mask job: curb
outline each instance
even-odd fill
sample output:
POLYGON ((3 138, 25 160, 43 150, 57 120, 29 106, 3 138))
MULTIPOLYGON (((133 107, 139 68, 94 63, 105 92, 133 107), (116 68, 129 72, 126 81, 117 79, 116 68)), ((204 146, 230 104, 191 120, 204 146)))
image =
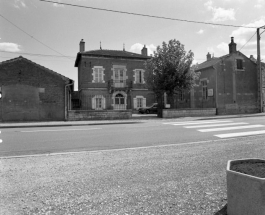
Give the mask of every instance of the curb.
POLYGON ((50 124, 52 125, 46 124, 40 124, 32 125, 34 124, 24 125, 10 125, 4 126, 0 125, 1 130, 2 129, 9 128, 22 128, 39 127, 55 127, 78 126, 89 126, 100 125, 104 125, 121 124, 130 124, 143 123, 139 121, 134 122, 130 122, 126 121, 128 122, 113 122, 97 123, 92 123, 68 124, 50 124))
MULTIPOLYGON (((4 123, 0 124, 0 129, 11 128, 20 128, 41 127, 53 127, 74 126, 91 126, 98 125, 127 124, 133 124, 142 123, 153 120, 155 121, 160 120, 182 120, 186 118, 190 118, 193 120, 209 120, 220 119, 235 118, 256 117, 260 117, 265 116, 265 113, 260 113, 256 114, 238 115, 220 115, 205 117, 189 117, 169 118, 155 118, 157 117, 151 118, 139 118, 141 117, 134 118, 130 120, 122 120, 116 121, 116 120, 104 122, 104 121, 100 122, 100 121, 95 122, 95 121, 90 123, 86 121, 87 122, 81 123, 77 123, 77 124, 67 121, 65 122, 69 122, 68 124, 63 124, 65 121, 60 122, 52 124, 47 124, 43 123, 33 124, 29 122, 29 124, 24 124, 14 123, 14 125, 4 125, 4 123)), ((76 122, 78 121, 73 121, 76 122)))

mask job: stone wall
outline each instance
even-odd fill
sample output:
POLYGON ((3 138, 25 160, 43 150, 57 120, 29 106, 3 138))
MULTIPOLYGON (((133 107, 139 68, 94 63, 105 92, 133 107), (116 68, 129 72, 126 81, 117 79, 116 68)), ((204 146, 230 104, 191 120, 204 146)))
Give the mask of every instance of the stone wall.
POLYGON ((132 110, 90 110, 70 110, 72 111, 68 111, 68 120, 71 121, 91 120, 104 120, 123 119, 131 119, 132 117, 132 110))
POLYGON ((162 118, 170 118, 183 117, 204 116, 211 116, 216 115, 216 109, 214 108, 205 108, 203 109, 163 109, 162 112, 162 118))

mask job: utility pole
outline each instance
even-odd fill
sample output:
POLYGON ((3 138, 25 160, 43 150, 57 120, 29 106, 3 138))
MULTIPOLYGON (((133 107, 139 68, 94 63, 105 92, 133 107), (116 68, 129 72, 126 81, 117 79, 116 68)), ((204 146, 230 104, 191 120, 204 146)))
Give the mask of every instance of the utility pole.
POLYGON ((260 29, 263 28, 265 29, 265 26, 261 26, 263 27, 257 28, 257 73, 259 77, 259 88, 260 104, 260 112, 263 112, 263 85, 262 70, 261 65, 260 48, 260 38, 261 38, 260 36, 264 31, 260 34, 260 29))

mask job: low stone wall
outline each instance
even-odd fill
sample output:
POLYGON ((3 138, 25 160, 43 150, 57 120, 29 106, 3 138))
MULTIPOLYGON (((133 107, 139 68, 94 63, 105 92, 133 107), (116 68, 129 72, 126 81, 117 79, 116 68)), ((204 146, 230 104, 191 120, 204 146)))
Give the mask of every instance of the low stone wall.
POLYGON ((163 109, 162 112, 162 118, 169 118, 184 117, 201 116, 211 116, 216 115, 216 108, 212 108, 196 109, 186 108, 188 109, 163 109))
POLYGON ((256 106, 237 106, 239 107, 231 108, 218 108, 217 111, 217 115, 227 115, 240 114, 244 114, 259 113, 259 108, 256 106))
POLYGON ((97 110, 99 111, 93 110, 71 110, 69 111, 68 112, 68 120, 71 121, 90 120, 104 120, 123 119, 131 119, 132 117, 132 110, 97 110))

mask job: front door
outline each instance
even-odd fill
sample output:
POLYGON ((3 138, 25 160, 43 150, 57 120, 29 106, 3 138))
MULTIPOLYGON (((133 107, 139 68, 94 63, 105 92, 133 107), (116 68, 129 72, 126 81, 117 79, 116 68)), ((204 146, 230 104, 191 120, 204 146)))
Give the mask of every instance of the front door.
POLYGON ((126 98, 120 93, 119 93, 115 96, 114 103, 115 101, 114 108, 116 110, 125 110, 126 108, 126 104, 125 100, 126 98))

